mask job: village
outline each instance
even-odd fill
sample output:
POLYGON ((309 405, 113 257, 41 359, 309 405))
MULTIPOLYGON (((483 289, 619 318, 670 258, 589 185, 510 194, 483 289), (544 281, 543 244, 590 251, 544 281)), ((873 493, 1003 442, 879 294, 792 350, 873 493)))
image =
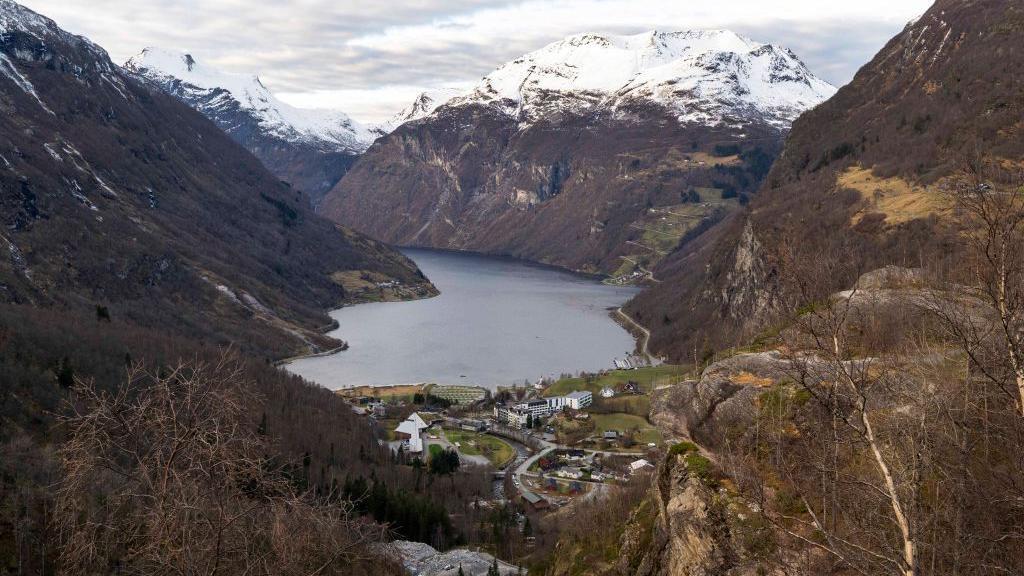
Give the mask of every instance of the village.
POLYGON ((628 360, 616 360, 617 369, 537 381, 491 391, 483 387, 460 385, 412 385, 375 388, 363 387, 338 390, 349 401, 353 411, 375 422, 381 443, 386 443, 401 461, 428 463, 449 454, 456 454, 461 467, 488 467, 493 471, 495 504, 514 503, 530 513, 548 513, 618 484, 624 484, 636 475, 649 473, 667 441, 647 419, 652 391, 680 381, 683 369, 672 365, 638 366, 628 360))

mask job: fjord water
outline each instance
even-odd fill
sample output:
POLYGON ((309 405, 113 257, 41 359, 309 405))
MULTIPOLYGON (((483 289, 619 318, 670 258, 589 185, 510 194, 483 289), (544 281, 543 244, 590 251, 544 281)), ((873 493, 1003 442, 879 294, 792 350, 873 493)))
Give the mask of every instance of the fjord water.
POLYGON ((469 254, 413 249, 403 250, 441 291, 440 297, 410 302, 364 304, 335 310, 332 314, 340 326, 332 335, 349 343, 349 350, 329 356, 296 360, 287 369, 331 389, 355 386, 424 383, 481 385, 489 388, 584 370, 593 371, 611 367, 614 358, 622 358, 634 349, 633 337, 611 319, 608 310, 622 305, 637 292, 634 288, 608 286, 590 278, 512 260, 469 254))

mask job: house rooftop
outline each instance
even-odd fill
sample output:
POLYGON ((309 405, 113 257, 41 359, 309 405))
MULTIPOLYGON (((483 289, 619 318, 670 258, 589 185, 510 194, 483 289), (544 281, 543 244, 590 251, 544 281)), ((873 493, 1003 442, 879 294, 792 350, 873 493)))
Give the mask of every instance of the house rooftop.
POLYGON ((542 500, 541 497, 529 491, 525 490, 521 490, 522 497, 526 500, 531 504, 536 504, 542 500))

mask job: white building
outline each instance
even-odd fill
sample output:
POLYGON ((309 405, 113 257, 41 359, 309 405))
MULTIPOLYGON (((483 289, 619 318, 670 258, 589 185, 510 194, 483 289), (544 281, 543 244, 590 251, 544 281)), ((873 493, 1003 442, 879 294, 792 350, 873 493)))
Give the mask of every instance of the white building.
POLYGON ((611 398, 615 396, 615 393, 613 389, 609 387, 604 387, 601 391, 600 393, 603 398, 611 398))
POLYGON ((546 399, 550 414, 554 413, 567 408, 578 410, 591 405, 593 401, 593 396, 591 392, 587 391, 575 391, 566 396, 551 397, 546 399))
POLYGON ((580 410, 585 407, 590 406, 593 402, 593 396, 591 392, 587 391, 575 391, 566 396, 569 407, 575 410, 580 410))
POLYGON ((557 397, 551 397, 546 399, 550 412, 551 413, 555 413, 560 411, 568 406, 568 401, 567 397, 563 396, 559 396, 557 397))
POLYGON ((495 406, 493 413, 495 420, 512 428, 521 429, 525 427, 530 413, 515 407, 495 406))
POLYGON ((429 427, 417 413, 413 413, 405 421, 401 422, 395 430, 396 436, 405 440, 409 452, 415 454, 423 452, 422 431, 429 427))
POLYGON ((636 472, 643 469, 654 466, 650 462, 645 459, 641 459, 633 462, 629 465, 631 472, 636 472))
POLYGON ((515 408, 528 413, 535 418, 548 417, 552 412, 549 401, 542 399, 537 399, 515 405, 515 408))

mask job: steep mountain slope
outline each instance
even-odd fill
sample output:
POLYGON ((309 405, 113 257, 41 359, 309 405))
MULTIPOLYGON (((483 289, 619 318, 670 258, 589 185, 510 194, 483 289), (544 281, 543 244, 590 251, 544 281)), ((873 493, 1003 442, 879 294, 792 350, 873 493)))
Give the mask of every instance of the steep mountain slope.
POLYGON ((372 241, 344 230, 310 213, 305 196, 276 180, 256 159, 204 117, 173 98, 142 83, 111 62, 103 50, 86 39, 66 33, 50 21, 9 0, 0 0, 0 213, 5 227, 0 235, 0 302, 93 310, 102 318, 131 321, 208 341, 238 343, 243 349, 274 356, 333 344, 316 330, 330 322, 324 311, 349 297, 340 281, 357 271, 377 273, 413 285, 424 280, 408 259, 372 241))
POLYGON ((500 67, 469 92, 451 99, 420 119, 414 109, 407 122, 375 143, 323 202, 323 214, 390 243, 465 249, 507 254, 593 272, 626 274, 652 266, 685 235, 720 219, 760 183, 793 117, 831 95, 834 89, 812 75, 790 51, 753 42, 726 31, 650 33, 624 37, 588 34, 570 37, 500 67))
POLYGON ((653 346, 677 359, 692 359, 695 349, 736 343, 765 329, 790 295, 780 279, 782 255, 819 279, 818 297, 853 282, 856 273, 887 265, 938 266, 956 259, 956 243, 945 226, 951 221, 949 202, 943 191, 965 164, 984 156, 1010 170, 1020 170, 1024 156, 1024 7, 1007 0, 956 1, 940 0, 921 18, 908 25, 830 101, 803 115, 794 125, 784 151, 747 214, 734 218, 727 228, 685 245, 655 272, 665 281, 636 299, 628 309, 654 331, 653 346), (845 262, 846 274, 830 274, 830 262, 845 262))
POLYGON ((341 112, 325 110, 304 110, 295 108, 277 99, 262 83, 258 77, 223 73, 197 61, 192 55, 154 48, 147 48, 124 64, 126 69, 152 82, 168 93, 180 99, 205 115, 261 160, 271 172, 309 195, 315 205, 325 192, 334 186, 360 153, 368 147, 374 136, 370 131, 341 112))

